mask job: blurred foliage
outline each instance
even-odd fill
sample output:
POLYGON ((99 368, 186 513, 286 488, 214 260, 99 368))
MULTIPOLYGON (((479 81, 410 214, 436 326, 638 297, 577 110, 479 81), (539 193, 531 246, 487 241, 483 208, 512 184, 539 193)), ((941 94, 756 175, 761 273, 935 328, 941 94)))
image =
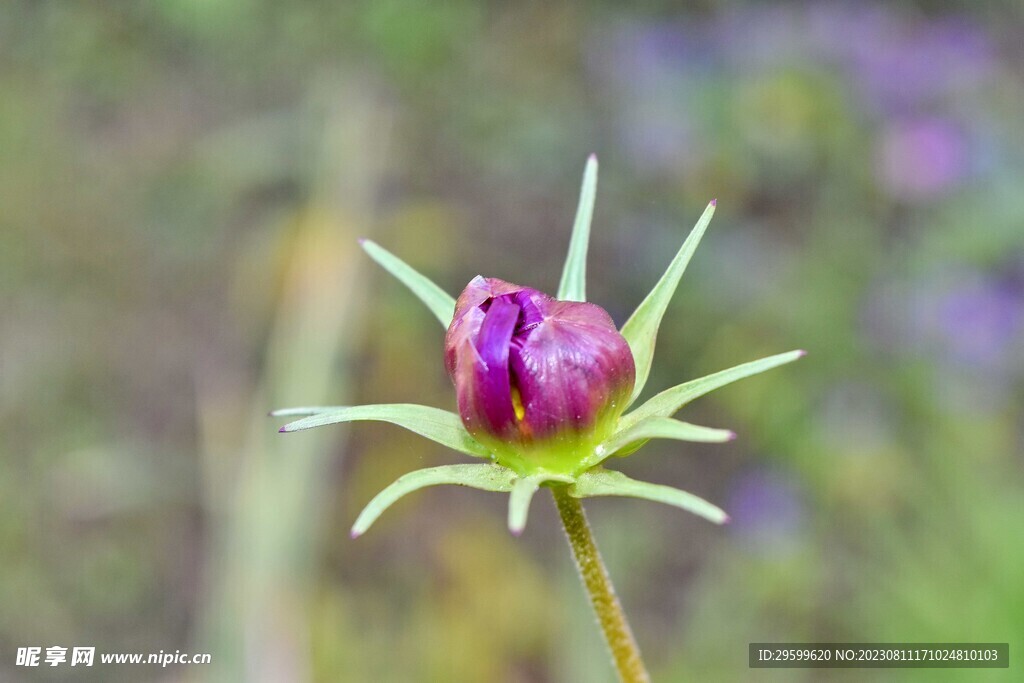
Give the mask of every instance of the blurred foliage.
MULTIPOLYGON (((346 539, 354 514, 382 486, 411 468, 458 458, 388 426, 364 425, 315 437, 278 437, 264 410, 291 403, 405 401, 452 407, 436 325, 419 303, 354 252, 354 238, 369 234, 455 293, 477 272, 552 291, 557 283, 585 156, 595 150, 601 161, 588 294, 622 322, 658 276, 709 198, 719 198, 719 211, 664 323, 649 392, 772 352, 806 346, 809 358, 690 405, 685 419, 738 430, 741 440, 727 446, 656 444, 626 467, 634 476, 689 488, 732 511, 735 523, 723 531, 679 513, 620 500, 591 504, 596 531, 656 680, 750 680, 745 648, 750 641, 1001 641, 1024 647, 1022 427, 1024 408, 1024 87, 1018 3, 700 2, 685 12, 672 3, 517 4, 391 0, 346 3, 170 0, 154 3, 11 0, 0 7, 0 341, 0 677, 4 680, 292 680, 601 681, 611 676, 550 507, 539 504, 524 538, 508 538, 500 499, 462 490, 427 492, 398 504, 358 543, 346 539), (219 668, 15 668, 16 647, 89 644, 107 652, 212 651, 219 668)), ((764 671, 756 680, 931 681, 933 671, 764 671)), ((1006 680, 1007 672, 952 670, 942 680, 1006 680)))

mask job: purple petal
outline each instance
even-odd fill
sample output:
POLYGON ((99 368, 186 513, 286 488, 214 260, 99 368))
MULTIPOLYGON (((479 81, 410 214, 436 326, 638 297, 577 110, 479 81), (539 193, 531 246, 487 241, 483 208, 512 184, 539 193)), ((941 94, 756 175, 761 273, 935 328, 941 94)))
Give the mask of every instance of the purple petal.
POLYGON ((592 426, 606 410, 614 409, 626 399, 633 386, 635 370, 631 353, 606 312, 592 304, 552 301, 547 306, 547 317, 523 339, 514 339, 510 362, 513 376, 520 390, 525 411, 524 421, 533 437, 548 436, 567 428, 579 431, 592 426))
POLYGON ((511 296, 522 311, 522 315, 520 329, 517 330, 517 334, 527 332, 538 324, 544 320, 544 314, 541 306, 549 298, 539 291, 525 288, 511 296))
POLYGON ((511 396, 509 369, 509 351, 513 333, 520 313, 519 306, 501 299, 494 299, 491 304, 480 327, 474 344, 480 361, 474 365, 475 393, 480 399, 480 407, 491 429, 497 432, 505 432, 515 421, 515 414, 511 396))
POLYGON ((485 278, 477 275, 467 286, 457 300, 452 322, 446 335, 445 346, 446 351, 445 362, 448 373, 454 379, 456 372, 456 352, 462 348, 466 339, 475 339, 483 320, 484 309, 494 297, 517 293, 521 291, 538 292, 494 278, 485 278))

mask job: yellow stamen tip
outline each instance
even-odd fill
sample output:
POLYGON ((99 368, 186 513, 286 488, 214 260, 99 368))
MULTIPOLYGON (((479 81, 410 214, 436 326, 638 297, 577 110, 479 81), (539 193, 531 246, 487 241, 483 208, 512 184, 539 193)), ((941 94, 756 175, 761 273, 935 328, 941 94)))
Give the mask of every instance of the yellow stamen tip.
POLYGON ((515 416, 518 421, 522 421, 525 416, 525 408, 522 402, 521 394, 517 387, 512 387, 511 392, 511 397, 515 416))

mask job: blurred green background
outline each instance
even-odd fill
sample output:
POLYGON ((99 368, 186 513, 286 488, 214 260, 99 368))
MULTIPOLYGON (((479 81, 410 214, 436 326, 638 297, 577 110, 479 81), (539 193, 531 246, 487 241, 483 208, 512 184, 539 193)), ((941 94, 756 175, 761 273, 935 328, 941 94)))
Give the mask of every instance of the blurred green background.
POLYGON ((740 439, 724 447, 660 442, 622 465, 631 475, 692 490, 727 508, 735 523, 722 529, 675 510, 630 500, 594 500, 590 518, 656 681, 1019 681, 1024 632, 1024 114, 1024 10, 1017 2, 790 3, 559 3, 267 0, 125 2, 5 0, 0 15, 0 680, 606 682, 612 677, 548 497, 539 495, 523 538, 507 535, 503 495, 435 488, 403 500, 358 542, 346 534, 359 509, 383 486, 410 469, 462 458, 391 426, 367 424, 280 436, 266 410, 287 405, 411 402, 454 408, 454 394, 442 367, 442 332, 425 308, 358 251, 357 237, 371 236, 456 294, 477 272, 552 291, 557 283, 586 154, 597 151, 601 164, 587 292, 621 323, 652 285, 711 197, 720 208, 663 325, 648 392, 767 354, 807 347, 807 359, 722 390, 684 409, 683 419, 737 430, 740 439), (753 641, 1009 641, 1010 671, 749 670, 746 644, 753 641), (18 646, 94 645, 98 652, 209 651, 212 666, 16 667, 18 646))

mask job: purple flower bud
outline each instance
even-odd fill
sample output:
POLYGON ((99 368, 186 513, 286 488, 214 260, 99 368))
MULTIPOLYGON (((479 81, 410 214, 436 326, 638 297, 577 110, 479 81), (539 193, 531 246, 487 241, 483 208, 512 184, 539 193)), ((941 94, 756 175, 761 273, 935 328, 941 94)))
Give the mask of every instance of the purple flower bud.
POLYGON ((469 433, 493 450, 499 460, 520 471, 538 468, 569 470, 608 434, 625 408, 636 378, 632 353, 607 312, 594 304, 560 301, 536 290, 479 275, 471 281, 458 299, 453 320, 445 337, 446 367, 456 387, 460 415, 469 433))

